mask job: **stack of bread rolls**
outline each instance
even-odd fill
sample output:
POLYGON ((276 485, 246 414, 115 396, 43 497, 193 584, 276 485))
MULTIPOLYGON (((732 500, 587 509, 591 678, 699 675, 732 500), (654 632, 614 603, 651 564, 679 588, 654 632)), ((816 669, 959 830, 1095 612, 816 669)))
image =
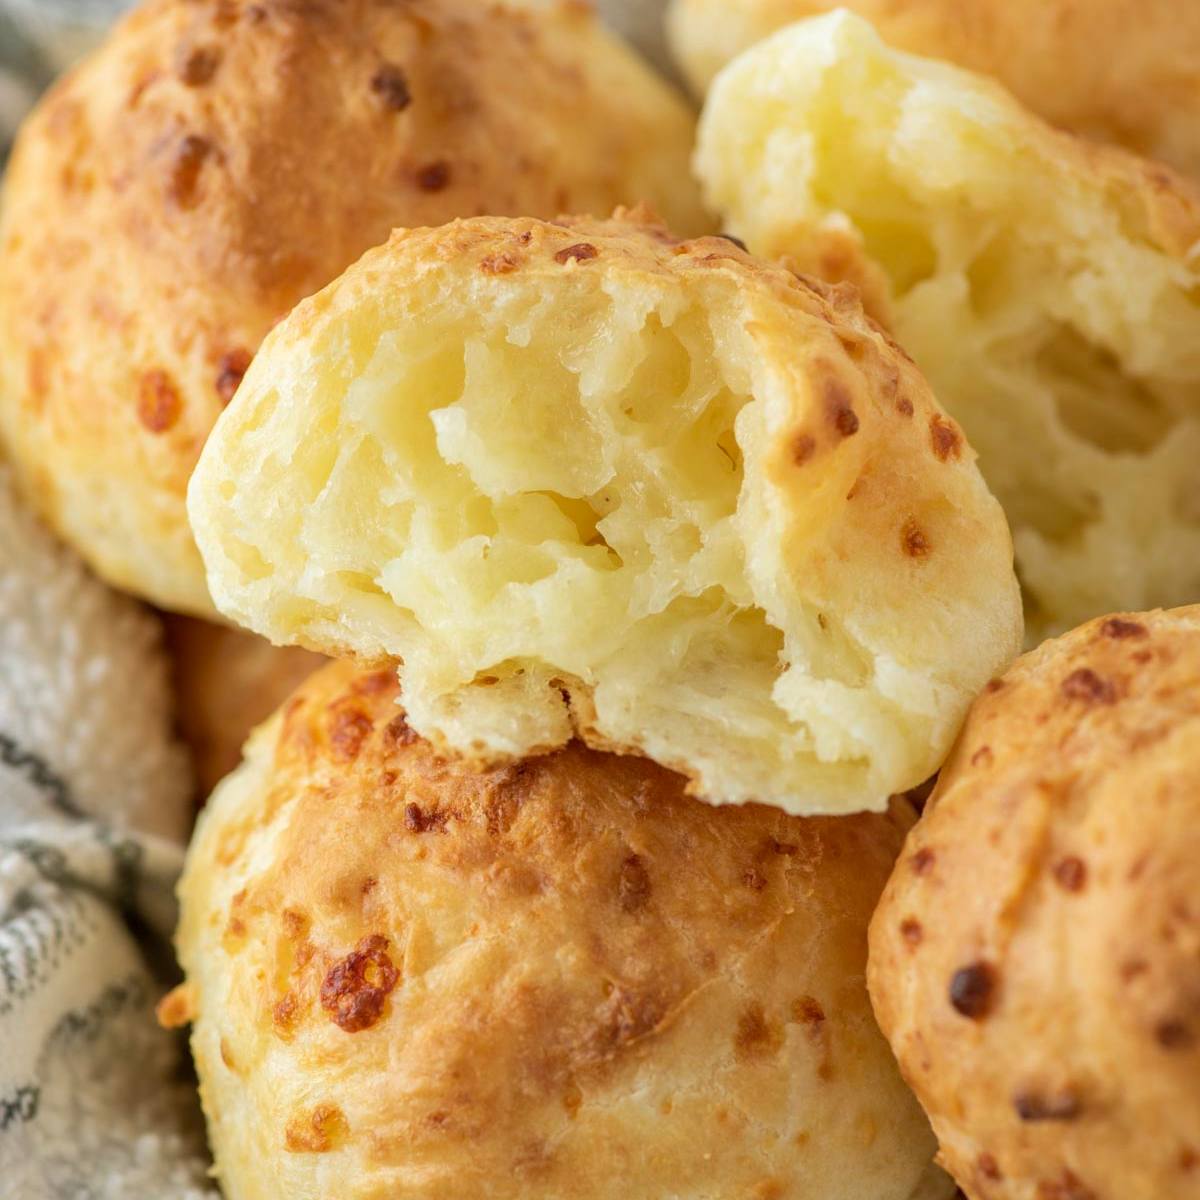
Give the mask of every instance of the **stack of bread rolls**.
POLYGON ((931 1156, 925 1128, 871 1022, 864 980, 865 924, 913 811, 888 795, 919 783, 937 766, 971 697, 1018 649, 1021 617, 1007 528, 960 434, 902 353, 864 317, 856 297, 754 259, 725 238, 681 239, 644 215, 625 213, 606 221, 481 218, 397 234, 273 330, 203 452, 188 503, 217 604, 270 637, 402 671, 328 668, 259 733, 246 764, 218 789, 191 854, 180 943, 213 1142, 238 1195, 267 1196, 283 1170, 288 1194, 318 1195, 326 1172, 351 1171, 368 1196, 801 1194, 908 1198, 931 1156), (255 1155, 265 1129, 283 1130, 281 1161, 255 1155), (318 1096, 304 1063, 324 1062, 318 1096))
POLYGON ((1046 122, 1194 166, 1183 106, 1200 74, 1185 18, 1168 53, 1155 3, 1126 47, 1124 0, 1092 5, 1121 69, 1097 83, 1058 20, 1020 23, 1006 5, 852 5, 878 23, 821 4, 675 3, 669 29, 698 88, 724 57, 780 25, 716 76, 700 116, 578 6, 457 0, 150 0, 41 104, 18 141, 0 216, 0 445, 40 511, 105 577, 171 612, 180 706, 210 780, 225 773, 201 815, 180 889, 180 984, 162 1017, 188 1023, 218 1178, 229 1200, 544 1198, 742 1200, 1052 1200, 1194 1200, 1200 1187, 1200 783, 1200 608, 1164 608, 1200 600, 1200 197, 1170 167, 1046 122), (1033 104, 1052 65, 1067 78, 1054 100, 1033 104), (1179 80, 1174 108, 1150 96, 1163 78, 1179 80), (244 728, 274 708, 239 755, 244 728))

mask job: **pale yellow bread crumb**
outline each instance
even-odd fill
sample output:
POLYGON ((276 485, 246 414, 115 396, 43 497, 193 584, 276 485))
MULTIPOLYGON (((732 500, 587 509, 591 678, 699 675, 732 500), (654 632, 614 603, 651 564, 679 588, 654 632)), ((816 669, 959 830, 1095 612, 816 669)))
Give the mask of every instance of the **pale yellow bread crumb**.
POLYGON ((666 17, 671 50, 697 95, 703 95, 720 69, 747 48, 788 24, 843 7, 869 20, 888 44, 906 51, 948 61, 999 80, 1036 114, 1058 127, 1152 157, 1196 178, 1200 174, 1200 8, 1192 0, 672 0, 666 17))

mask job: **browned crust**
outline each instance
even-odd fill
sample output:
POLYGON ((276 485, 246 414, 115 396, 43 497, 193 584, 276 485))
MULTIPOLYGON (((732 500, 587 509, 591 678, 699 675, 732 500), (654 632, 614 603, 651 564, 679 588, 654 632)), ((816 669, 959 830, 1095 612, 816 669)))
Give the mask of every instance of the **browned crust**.
POLYGON ((942 1158, 970 1194, 989 1200, 1077 1195, 1182 1200, 1195 1194, 1200 1120, 1200 915, 1195 903, 1200 855, 1200 607, 1100 618, 1024 657, 978 699, 919 826, 911 834, 872 924, 870 982, 876 1013, 942 1142, 942 1158))
POLYGON ((482 773, 441 758, 407 727, 392 672, 331 664, 300 688, 251 751, 254 790, 216 799, 195 844, 182 890, 181 955, 199 999, 194 1044, 222 1179, 233 1196, 258 1198, 284 1159, 296 1195, 318 1195, 306 1156, 339 1154, 337 1170, 367 1197, 384 1197, 415 1160, 422 1164, 422 1196, 518 1196, 655 1194, 667 1181, 700 1194, 751 1194, 759 1183, 799 1186, 825 1154, 884 1196, 891 1180, 921 1171, 920 1120, 893 1087, 885 1050, 872 1031, 862 981, 865 922, 912 816, 901 802, 889 814, 799 820, 759 806, 715 810, 684 795, 681 779, 643 759, 613 757, 574 745, 551 755, 482 773), (836 1095, 853 1115, 810 1146, 801 1134, 836 1095), (768 1139, 755 1131, 758 1119, 792 1132, 768 1139), (711 1156, 694 1154, 696 1133, 714 1138, 711 1156), (362 1012, 341 998, 374 988, 362 1012))

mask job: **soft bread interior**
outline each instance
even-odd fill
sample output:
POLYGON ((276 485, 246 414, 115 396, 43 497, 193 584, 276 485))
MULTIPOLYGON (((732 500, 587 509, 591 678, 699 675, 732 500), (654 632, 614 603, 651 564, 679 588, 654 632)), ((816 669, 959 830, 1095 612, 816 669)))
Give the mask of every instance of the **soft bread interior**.
MULTIPOLYGON (((303 504, 295 508, 288 540, 311 564, 296 620, 319 620, 323 604, 370 643, 403 653, 406 675, 422 679, 421 693, 448 697, 435 713, 412 715, 437 721, 457 743, 456 726, 474 730, 482 751, 518 754, 527 744, 556 745, 570 732, 559 690, 571 676, 591 679, 602 662, 624 683, 598 689, 596 703, 604 709, 654 702, 655 689, 673 685, 673 720, 718 726, 731 719, 758 727, 766 755, 783 717, 770 698, 782 642, 746 582, 742 540, 734 529, 744 466, 734 424, 748 401, 746 368, 734 358, 722 370, 708 323, 699 311, 620 313, 602 297, 583 321, 559 322, 553 310, 463 314, 456 305, 425 310, 420 324, 386 332, 325 426, 299 446, 291 466, 308 486, 303 504), (496 703, 501 693, 521 694, 514 708, 496 703)), ((853 647, 834 644, 825 656, 834 672, 853 670, 853 647)))
MULTIPOLYGON (((736 527, 745 464, 735 425, 751 397, 747 347, 728 346, 722 363, 709 321, 698 310, 622 312, 604 295, 583 320, 560 321, 550 304, 537 311, 475 311, 467 324, 457 304, 424 311, 420 324, 385 332, 340 404, 296 448, 288 476, 303 492, 286 500, 290 514, 278 542, 305 560, 289 623, 346 625, 356 646, 403 656, 410 720, 491 757, 561 744, 572 732, 561 692, 574 680, 599 680, 593 695, 598 717, 615 735, 635 742, 646 728, 660 729, 661 746, 723 747, 723 732, 734 725, 763 790, 803 752, 808 790, 850 790, 866 775, 866 748, 824 766, 817 757, 814 732, 793 722, 771 694, 781 671, 782 632, 768 618, 747 578, 743 538, 736 527)), ((813 616, 804 648, 813 673, 852 685, 870 674, 870 659, 835 627, 822 629, 813 616)), ((260 569, 253 546, 236 547, 251 572, 260 569)), ((745 414, 741 441, 752 439, 753 412, 745 414)))
POLYGON ((1102 612, 1176 604, 1200 594, 1200 285, 1192 256, 1165 247, 1147 191, 1170 195, 1181 184, 1158 169, 1052 132, 998 87, 967 72, 890 50, 864 21, 843 12, 798 23, 750 51, 718 78, 705 112, 697 161, 711 200, 756 252, 773 255, 799 251, 831 228, 851 235, 887 270, 894 330, 978 451, 981 470, 1009 515, 1034 640, 1102 612))
MULTIPOLYGON (((267 346, 216 431, 191 486, 191 514, 216 600, 229 615, 275 639, 373 659, 399 659, 410 723, 440 745, 488 763, 555 748, 581 733, 591 744, 641 752, 686 774, 697 792, 716 802, 766 800, 800 812, 873 808, 934 770, 972 693, 1014 649, 1017 623, 1007 530, 969 460, 940 464, 929 449, 928 412, 900 417, 891 402, 864 395, 849 438, 831 425, 828 453, 794 431, 805 415, 811 385, 803 374, 806 327, 856 370, 825 317, 793 325, 792 276, 769 275, 784 296, 708 263, 739 252, 717 240, 686 287, 668 272, 622 265, 621 252, 645 253, 642 237, 587 242, 603 263, 571 263, 551 245, 545 279, 509 279, 482 250, 446 265, 413 264, 439 231, 417 231, 378 253, 416 256, 352 274, 294 317, 267 346), (905 520, 915 521, 940 554, 921 562, 904 551, 905 520), (756 328, 780 319, 783 357, 755 342, 756 328), (887 460, 888 432, 893 421, 906 439, 887 460)), ((858 334, 878 353, 893 353, 858 313, 858 334)), ((540 237, 570 239, 560 228, 543 226, 540 237)))

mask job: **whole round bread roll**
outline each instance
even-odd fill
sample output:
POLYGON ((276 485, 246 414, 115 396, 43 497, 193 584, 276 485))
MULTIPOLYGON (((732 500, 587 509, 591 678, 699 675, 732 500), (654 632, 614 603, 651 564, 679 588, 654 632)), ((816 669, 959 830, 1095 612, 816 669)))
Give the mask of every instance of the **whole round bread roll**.
POLYGON ((200 798, 207 797, 217 783, 240 764, 243 746, 251 730, 274 712, 302 681, 324 663, 324 658, 298 647, 276 647, 256 635, 207 621, 164 613, 165 644, 170 659, 175 716, 180 736, 190 751, 200 798))
POLYGON ((251 741, 245 764, 220 786, 201 819, 182 884, 178 948, 188 981, 174 1006, 193 1015, 192 1044, 219 1177, 226 1199, 495 1200, 757 1197, 803 1200, 905 1200, 933 1154, 928 1128, 872 1019, 864 981, 867 921, 912 817, 901 801, 888 814, 801 820, 764 807, 716 810, 684 796, 683 780, 644 760, 571 748, 485 773, 441 758, 406 723, 393 674, 336 663, 317 673, 251 741))
POLYGON ((667 12, 668 39, 675 58, 698 96, 704 93, 719 70, 741 52, 787 24, 843 7, 868 19, 890 45, 914 53, 944 59, 998 79, 1035 113, 1061 128, 1156 158, 1194 176, 1200 174, 1200 6, 1173 0, 776 0, 673 0, 667 12))
POLYGON ((1185 603, 1200 597, 1200 264, 1200 196, 1170 171, 1110 147, 1095 146, 1049 128, 993 82, 953 67, 888 49, 863 19, 844 12, 800 22, 762 42, 724 72, 710 94, 701 125, 697 163, 710 199, 754 251, 767 255, 798 253, 835 235, 879 262, 890 283, 889 324, 980 454, 980 466, 1011 524, 1033 641, 1105 612, 1185 603))
POLYGON ((396 234, 274 330, 209 441, 190 486, 190 513, 216 602, 229 617, 275 641, 374 661, 399 660, 412 725, 443 748, 489 765, 551 750, 579 735, 595 748, 642 753, 688 776, 692 790, 715 803, 761 800, 801 813, 883 807, 889 794, 922 782, 939 764, 974 693, 1017 651, 1021 618, 1008 529, 960 434, 905 356, 863 316, 856 298, 755 260, 724 238, 681 241, 636 213, 608 221, 484 218, 396 234))
POLYGON ((1176 611, 1100 618, 1026 656, 981 696, 890 881, 872 924, 869 980, 876 1013, 941 1142, 940 1159, 974 1200, 1194 1200, 1200 1187, 1200 664, 1200 606, 1176 611))
POLYGON ((185 516, 185 485, 212 423, 234 392, 264 334, 302 298, 320 288, 396 226, 431 224, 474 213, 610 212, 617 202, 653 201, 687 231, 708 227, 687 168, 695 121, 684 101, 578 4, 553 4, 537 12, 474 0, 149 0, 121 23, 105 44, 50 92, 23 128, 9 168, 0 218, 0 443, 43 516, 109 581, 167 608, 202 615, 213 612, 185 516))

